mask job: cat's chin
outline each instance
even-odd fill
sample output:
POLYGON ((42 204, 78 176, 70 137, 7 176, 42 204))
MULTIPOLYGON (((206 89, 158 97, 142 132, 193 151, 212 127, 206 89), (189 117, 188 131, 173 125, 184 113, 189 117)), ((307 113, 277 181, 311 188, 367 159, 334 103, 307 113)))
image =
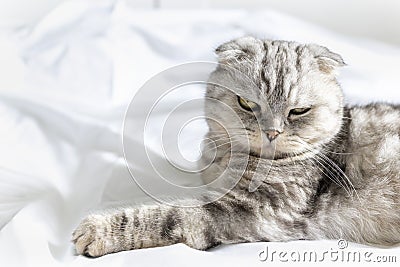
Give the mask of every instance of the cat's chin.
POLYGON ((271 143, 268 142, 268 143, 263 144, 262 149, 261 147, 260 152, 258 156, 261 158, 272 160, 278 160, 292 157, 293 155, 293 153, 289 153, 281 151, 280 152, 278 148, 277 150, 276 144, 275 142, 271 143))

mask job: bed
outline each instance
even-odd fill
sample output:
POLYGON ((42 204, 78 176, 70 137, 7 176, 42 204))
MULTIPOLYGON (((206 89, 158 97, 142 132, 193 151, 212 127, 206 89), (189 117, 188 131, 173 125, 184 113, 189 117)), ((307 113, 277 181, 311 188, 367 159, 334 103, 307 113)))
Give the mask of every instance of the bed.
MULTIPOLYGON (((348 66, 342 69, 339 79, 349 104, 361 104, 373 101, 400 103, 399 77, 400 61, 400 48, 382 43, 340 35, 292 17, 269 10, 246 11, 238 10, 137 10, 125 5, 123 1, 100 1, 93 3, 75 1, 63 3, 38 22, 34 27, 0 31, 1 65, 3 76, 0 87, 0 266, 188 266, 220 265, 247 266, 294 262, 292 258, 266 257, 267 253, 272 251, 298 255, 310 252, 322 254, 327 251, 370 253, 369 261, 400 261, 400 247, 381 248, 369 247, 340 240, 298 241, 283 243, 255 243, 221 246, 208 251, 196 251, 182 244, 165 247, 123 252, 94 259, 76 255, 70 239, 73 229, 89 211, 131 201, 138 202, 149 197, 132 181, 124 160, 121 138, 123 121, 126 109, 135 93, 152 76, 174 65, 195 61, 215 61, 214 49, 222 42, 244 35, 253 35, 263 38, 293 40, 324 45, 343 56, 348 66)), ((343 262, 347 259, 335 258, 324 259, 324 263, 343 262)), ((200 137, 206 130, 200 126, 191 133, 200 137)), ((298 265, 308 265, 309 260, 297 260, 298 265)), ((146 169, 137 165, 138 170, 146 176, 146 169)), ((368 259, 362 258, 357 264, 364 264, 368 259)), ((157 152, 157 143, 153 143, 153 149, 157 152)))

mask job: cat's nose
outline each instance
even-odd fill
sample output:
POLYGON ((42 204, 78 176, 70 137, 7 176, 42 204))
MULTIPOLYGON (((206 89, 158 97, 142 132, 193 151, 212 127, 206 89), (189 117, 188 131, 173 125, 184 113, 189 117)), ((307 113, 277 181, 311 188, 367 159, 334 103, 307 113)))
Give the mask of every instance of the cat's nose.
POLYGON ((271 130, 267 130, 265 131, 266 135, 270 142, 274 141, 273 140, 277 138, 277 137, 281 132, 275 129, 269 129, 271 130))

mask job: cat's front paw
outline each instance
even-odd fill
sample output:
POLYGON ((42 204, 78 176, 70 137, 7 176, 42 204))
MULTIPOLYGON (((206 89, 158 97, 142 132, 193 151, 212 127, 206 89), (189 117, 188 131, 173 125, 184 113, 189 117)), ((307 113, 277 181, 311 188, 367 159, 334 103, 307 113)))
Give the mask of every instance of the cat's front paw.
POLYGON ((98 257, 113 252, 112 240, 107 236, 107 220, 105 216, 101 215, 90 215, 83 220, 72 234, 72 241, 75 245, 76 251, 79 254, 92 257, 98 257))

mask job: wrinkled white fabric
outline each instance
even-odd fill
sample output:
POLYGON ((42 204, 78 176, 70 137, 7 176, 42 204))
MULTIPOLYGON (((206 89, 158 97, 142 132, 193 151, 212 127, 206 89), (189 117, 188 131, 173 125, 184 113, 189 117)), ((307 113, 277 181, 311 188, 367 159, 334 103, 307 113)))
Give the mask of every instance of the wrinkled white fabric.
MULTIPOLYGON (((195 251, 181 244, 168 247, 125 252, 94 259, 75 255, 70 239, 71 233, 81 218, 90 210, 119 201, 139 200, 147 196, 134 183, 130 177, 123 158, 121 137, 124 114, 131 99, 143 83, 157 73, 174 65, 192 61, 215 61, 213 50, 222 42, 247 34, 265 38, 272 38, 319 43, 342 55, 348 65, 341 72, 340 80, 349 103, 364 103, 372 101, 400 102, 399 83, 400 49, 379 43, 342 36, 287 16, 268 10, 255 11, 193 10, 133 10, 122 1, 70 1, 61 5, 46 16, 37 25, 27 28, 0 31, 0 68, 3 72, 0 83, 0 227, 0 266, 187 266, 223 265, 238 266, 267 265, 258 260, 259 251, 267 245, 275 248, 290 250, 307 248, 320 251, 336 248, 336 241, 243 244, 219 247, 209 252, 195 251)), ((368 248, 377 254, 400 255, 400 248, 381 250, 368 248)), ((206 129, 201 125, 187 134, 201 137, 206 129)), ((151 138, 162 127, 156 125, 154 130, 147 133, 151 138)), ((349 244, 351 248, 362 249, 361 245, 349 244)), ((191 147, 186 146, 181 149, 190 154, 191 147)), ((139 166, 134 166, 145 175, 147 171, 139 166)), ((149 144, 157 152, 158 143, 149 144)), ((187 92, 188 97, 194 92, 187 92)))

